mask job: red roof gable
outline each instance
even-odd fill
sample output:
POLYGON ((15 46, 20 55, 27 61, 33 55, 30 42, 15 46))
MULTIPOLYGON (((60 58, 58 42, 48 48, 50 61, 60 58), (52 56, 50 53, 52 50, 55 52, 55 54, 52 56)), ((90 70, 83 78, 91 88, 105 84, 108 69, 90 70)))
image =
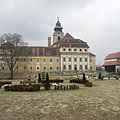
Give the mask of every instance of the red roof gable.
POLYGON ((105 60, 113 59, 120 58, 120 52, 116 52, 118 53, 114 53, 107 55, 109 56, 106 56, 105 60))
POLYGON ((107 62, 106 62, 102 65, 103 67, 106 66, 116 65, 120 65, 120 62, 118 61, 109 61, 107 62))
POLYGON ((70 39, 75 39, 68 33, 66 33, 65 37, 64 35, 64 40, 69 38, 70 39))
POLYGON ((89 47, 86 42, 82 41, 83 40, 73 38, 69 33, 66 33, 66 34, 63 39, 58 41, 52 45, 52 46, 56 45, 60 47, 78 47, 85 48, 89 48, 89 47))

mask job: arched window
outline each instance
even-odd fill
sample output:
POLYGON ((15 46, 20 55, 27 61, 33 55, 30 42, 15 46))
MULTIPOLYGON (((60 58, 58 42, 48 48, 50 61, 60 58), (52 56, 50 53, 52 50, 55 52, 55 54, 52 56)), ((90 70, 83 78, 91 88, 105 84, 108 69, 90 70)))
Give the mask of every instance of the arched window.
POLYGON ((60 40, 60 36, 58 36, 58 40, 60 40))

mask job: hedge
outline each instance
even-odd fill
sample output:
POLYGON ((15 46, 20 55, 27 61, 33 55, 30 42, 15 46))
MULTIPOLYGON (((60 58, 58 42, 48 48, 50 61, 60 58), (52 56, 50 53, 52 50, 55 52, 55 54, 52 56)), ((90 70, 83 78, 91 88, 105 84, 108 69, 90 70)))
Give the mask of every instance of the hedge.
POLYGON ((18 91, 22 92, 25 91, 29 92, 38 91, 40 90, 41 84, 34 84, 32 85, 16 85, 4 86, 5 91, 18 91))
POLYGON ((76 78, 78 79, 74 79, 70 80, 70 83, 77 83, 84 84, 84 81, 82 79, 76 78))
POLYGON ((70 90, 79 89, 79 86, 77 85, 58 85, 60 86, 56 86, 55 85, 54 90, 70 90))
POLYGON ((48 80, 52 83, 63 83, 64 81, 65 80, 55 79, 50 79, 48 80))
POLYGON ((8 84, 12 84, 12 82, 10 81, 0 81, 0 89, 3 85, 8 84))

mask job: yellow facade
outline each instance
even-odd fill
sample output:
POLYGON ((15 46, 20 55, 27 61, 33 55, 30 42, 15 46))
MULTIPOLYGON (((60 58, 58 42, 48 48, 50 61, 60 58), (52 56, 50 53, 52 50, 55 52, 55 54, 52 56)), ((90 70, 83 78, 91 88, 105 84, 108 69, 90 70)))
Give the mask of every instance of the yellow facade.
POLYGON ((29 56, 31 57, 27 56, 29 57, 21 57, 19 58, 19 62, 16 66, 16 71, 23 71, 30 72, 34 71, 32 72, 38 71, 36 72, 43 71, 60 71, 60 60, 59 58, 61 57, 57 56, 29 56))

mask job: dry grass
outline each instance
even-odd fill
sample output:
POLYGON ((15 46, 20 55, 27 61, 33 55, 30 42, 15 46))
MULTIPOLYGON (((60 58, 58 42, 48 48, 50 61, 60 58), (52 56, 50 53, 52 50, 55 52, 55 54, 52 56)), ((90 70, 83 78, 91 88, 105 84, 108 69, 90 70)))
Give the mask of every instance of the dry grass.
POLYGON ((120 120, 120 81, 114 80, 99 81, 91 80, 93 83, 93 87, 91 88, 84 87, 84 85, 80 85, 80 90, 58 91, 52 90, 48 91, 30 92, 5 92, 4 89, 0 89, 0 120, 120 120))

